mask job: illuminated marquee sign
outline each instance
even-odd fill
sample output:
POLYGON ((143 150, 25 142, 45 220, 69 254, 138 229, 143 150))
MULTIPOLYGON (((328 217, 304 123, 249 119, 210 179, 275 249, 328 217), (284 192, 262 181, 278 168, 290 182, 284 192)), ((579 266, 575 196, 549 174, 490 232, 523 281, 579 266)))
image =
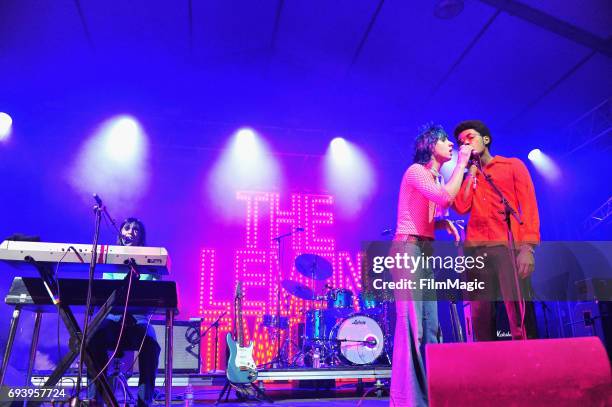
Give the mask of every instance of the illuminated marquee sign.
MULTIPOLYGON (((199 312, 203 319, 203 328, 213 322, 222 312, 227 311, 228 315, 222 319, 219 329, 219 346, 217 367, 225 366, 225 335, 233 328, 233 293, 237 281, 243 281, 243 318, 246 338, 255 342, 254 356, 257 364, 261 364, 271 360, 277 351, 274 334, 269 327, 262 326, 264 314, 275 315, 278 302, 277 289, 281 280, 290 279, 316 289, 319 294, 325 281, 313 287, 313 281, 301 275, 295 268, 293 260, 302 253, 313 253, 328 259, 333 266, 333 275, 328 281, 335 287, 343 287, 358 293, 361 287, 360 281, 361 255, 337 250, 334 235, 334 198, 330 195, 291 193, 287 207, 282 206, 280 193, 239 191, 235 194, 237 199, 245 204, 245 226, 243 242, 223 253, 230 253, 233 259, 220 259, 220 248, 204 248, 201 253, 201 267, 199 312), (281 254, 282 267, 279 267, 279 243, 273 238, 298 227, 303 227, 304 231, 283 239, 281 254)), ((324 302, 305 301, 290 295, 281 288, 281 315, 289 317, 289 330, 293 343, 297 344, 297 325, 303 322, 305 310, 312 307, 321 308, 324 302)), ((202 340, 203 371, 210 371, 214 366, 214 335, 209 334, 202 340)), ((285 341, 287 333, 283 332, 281 342, 285 341)))

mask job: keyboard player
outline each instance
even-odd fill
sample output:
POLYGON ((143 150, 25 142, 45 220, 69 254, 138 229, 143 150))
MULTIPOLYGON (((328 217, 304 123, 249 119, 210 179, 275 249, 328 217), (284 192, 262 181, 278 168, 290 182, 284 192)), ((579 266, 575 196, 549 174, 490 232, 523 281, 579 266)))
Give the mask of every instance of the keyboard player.
MULTIPOLYGON (((138 406, 151 406, 153 400, 155 385, 155 378, 161 349, 157 341, 154 329, 148 322, 149 317, 145 315, 136 315, 128 312, 124 326, 121 341, 118 352, 122 352, 126 350, 140 351, 138 355, 139 371, 138 406)), ((106 366, 109 357, 108 353, 114 350, 120 333, 122 313, 115 314, 111 312, 100 325, 89 343, 89 349, 99 367, 106 366)), ((127 218, 121 225, 117 244, 124 246, 145 246, 145 226, 138 218, 127 218)), ((103 279, 123 279, 126 275, 122 273, 104 273, 103 279)), ((148 274, 142 274, 140 280, 160 279, 160 275, 148 274)), ((89 398, 95 397, 95 385, 89 385, 89 398)), ((102 401, 98 395, 98 401, 102 401)))

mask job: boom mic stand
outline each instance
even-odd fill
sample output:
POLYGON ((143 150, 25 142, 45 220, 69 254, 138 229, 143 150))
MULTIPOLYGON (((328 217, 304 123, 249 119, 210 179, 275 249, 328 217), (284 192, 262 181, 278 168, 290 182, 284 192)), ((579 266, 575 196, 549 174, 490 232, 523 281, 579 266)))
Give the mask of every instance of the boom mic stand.
POLYGON ((94 199, 96 200, 96 204, 93 208, 95 216, 95 226, 89 270, 88 283, 88 287, 85 316, 79 351, 79 358, 74 405, 79 406, 79 401, 81 386, 83 363, 83 359, 86 339, 88 334, 88 330, 89 320, 92 315, 93 309, 91 305, 91 300, 93 287, 94 275, 97 258, 97 248, 100 230, 101 216, 102 216, 103 206, 101 199, 94 193, 94 199))
POLYGON ((509 246, 509 252, 514 273, 514 280, 517 299, 519 306, 520 320, 521 336, 523 340, 527 339, 526 334, 526 330, 524 325, 525 307, 524 299, 520 287, 517 264, 516 260, 515 243, 514 237, 511 226, 511 217, 515 218, 519 225, 523 225, 523 221, 518 213, 510 204, 501 191, 494 182, 489 174, 485 173, 480 162, 480 157, 472 161, 484 177, 487 182, 498 196, 504 208, 503 214, 507 228, 507 234, 509 246))

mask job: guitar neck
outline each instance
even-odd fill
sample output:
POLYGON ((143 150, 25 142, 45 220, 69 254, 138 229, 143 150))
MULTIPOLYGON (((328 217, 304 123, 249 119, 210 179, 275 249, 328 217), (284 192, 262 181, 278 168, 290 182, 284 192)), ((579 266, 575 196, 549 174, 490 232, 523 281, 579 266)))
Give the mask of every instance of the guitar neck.
POLYGON ((242 313, 242 296, 238 296, 236 299, 236 325, 237 323, 236 332, 236 340, 239 346, 244 346, 244 333, 242 313))

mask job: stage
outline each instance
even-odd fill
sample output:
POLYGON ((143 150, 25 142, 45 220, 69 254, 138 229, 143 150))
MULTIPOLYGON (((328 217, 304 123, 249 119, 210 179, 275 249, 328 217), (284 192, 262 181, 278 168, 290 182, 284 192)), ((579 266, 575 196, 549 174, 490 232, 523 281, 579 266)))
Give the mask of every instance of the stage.
POLYGON ((281 405, 391 406, 564 405, 612 405, 612 190, 612 1, 472 0, 387 1, 383 0, 212 0, 6 0, 0 2, 0 348, 0 401, 19 401, 14 386, 61 386, 77 400, 94 400, 116 407, 124 393, 105 378, 121 378, 141 404, 211 404, 224 389, 231 389, 229 404, 241 404, 241 398, 269 397, 281 405), (73 387, 77 375, 92 388, 73 387))

